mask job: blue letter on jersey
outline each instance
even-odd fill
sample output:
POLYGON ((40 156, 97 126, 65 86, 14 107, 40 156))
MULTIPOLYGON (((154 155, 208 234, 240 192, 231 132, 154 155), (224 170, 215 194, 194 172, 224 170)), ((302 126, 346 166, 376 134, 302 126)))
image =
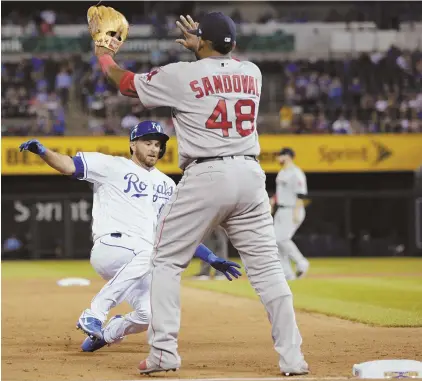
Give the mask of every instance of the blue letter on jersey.
POLYGON ((139 198, 143 196, 147 196, 147 194, 143 193, 147 188, 147 184, 141 181, 139 181, 139 179, 137 175, 133 173, 129 173, 124 176, 124 180, 128 180, 127 188, 123 191, 126 193, 130 192, 132 188, 132 185, 136 193, 135 193, 130 197, 134 197, 139 198))
POLYGON ((156 187, 154 184, 154 189, 155 193, 153 196, 153 202, 156 202, 158 198, 159 199, 164 199, 168 201, 172 195, 173 193, 173 186, 168 186, 168 184, 164 181, 163 183, 159 184, 156 187))

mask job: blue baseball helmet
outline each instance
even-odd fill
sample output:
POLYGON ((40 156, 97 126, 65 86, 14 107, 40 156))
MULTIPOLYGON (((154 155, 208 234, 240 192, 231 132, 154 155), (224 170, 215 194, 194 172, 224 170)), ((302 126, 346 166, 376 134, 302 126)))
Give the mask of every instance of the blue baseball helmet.
MULTIPOLYGON (((169 139, 169 136, 164 133, 164 130, 160 123, 153 121, 143 121, 132 128, 130 132, 130 142, 134 141, 138 139, 149 140, 159 140, 161 143, 161 147, 158 158, 161 159, 164 155, 166 151, 166 143, 169 139)), ((129 153, 133 154, 132 148, 129 153)))

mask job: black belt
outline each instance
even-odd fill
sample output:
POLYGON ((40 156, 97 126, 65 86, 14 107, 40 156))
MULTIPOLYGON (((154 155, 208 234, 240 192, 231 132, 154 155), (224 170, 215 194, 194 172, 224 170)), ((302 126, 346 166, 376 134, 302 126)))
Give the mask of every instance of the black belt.
POLYGON ((120 233, 111 233, 110 236, 115 238, 119 238, 123 235, 120 233))
POLYGON ((214 157, 209 157, 199 158, 195 160, 195 163, 199 164, 200 163, 211 161, 224 160, 225 157, 234 159, 236 157, 243 157, 247 160, 253 160, 257 162, 258 162, 256 156, 252 155, 240 155, 236 156, 232 155, 233 156, 214 157))

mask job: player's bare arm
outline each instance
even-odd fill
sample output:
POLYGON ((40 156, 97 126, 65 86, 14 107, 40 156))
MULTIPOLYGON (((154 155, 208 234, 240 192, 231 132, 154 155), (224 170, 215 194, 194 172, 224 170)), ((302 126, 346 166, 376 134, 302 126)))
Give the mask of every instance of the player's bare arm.
POLYGON ((113 57, 114 53, 110 50, 106 48, 102 47, 95 47, 95 54, 97 57, 102 71, 108 81, 114 86, 119 89, 122 94, 129 97, 138 98, 134 83, 134 79, 135 73, 129 71, 122 68, 115 62, 113 57))
POLYGON ((40 156, 49 166, 61 173, 65 175, 72 175, 75 173, 76 169, 73 159, 70 157, 53 151, 49 149, 42 144, 36 139, 32 139, 20 145, 20 151, 29 151, 40 156))

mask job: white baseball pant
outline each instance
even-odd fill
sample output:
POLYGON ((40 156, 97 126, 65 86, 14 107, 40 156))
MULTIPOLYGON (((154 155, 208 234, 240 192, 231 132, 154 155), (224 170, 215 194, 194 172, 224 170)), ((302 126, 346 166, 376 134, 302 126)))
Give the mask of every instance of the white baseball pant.
POLYGON ((293 215, 294 207, 278 207, 274 217, 274 225, 278 250, 285 274, 287 279, 295 279, 295 274, 291 265, 292 260, 296 265, 297 270, 306 271, 309 265, 308 260, 303 255, 292 240, 292 238, 305 219, 305 208, 301 208, 299 211, 299 220, 296 224, 293 220, 293 215))
POLYGON ((92 316, 105 323, 110 309, 126 300, 134 311, 125 315, 123 319, 116 319, 104 328, 104 337, 107 342, 111 343, 126 335, 145 331, 148 327, 150 319, 150 261, 152 249, 152 245, 138 238, 121 234, 121 238, 110 235, 102 236, 96 240, 91 252, 90 262, 97 273, 108 282, 92 300, 90 309, 84 311, 83 316, 92 316), (134 266, 128 268, 129 262, 134 266))

